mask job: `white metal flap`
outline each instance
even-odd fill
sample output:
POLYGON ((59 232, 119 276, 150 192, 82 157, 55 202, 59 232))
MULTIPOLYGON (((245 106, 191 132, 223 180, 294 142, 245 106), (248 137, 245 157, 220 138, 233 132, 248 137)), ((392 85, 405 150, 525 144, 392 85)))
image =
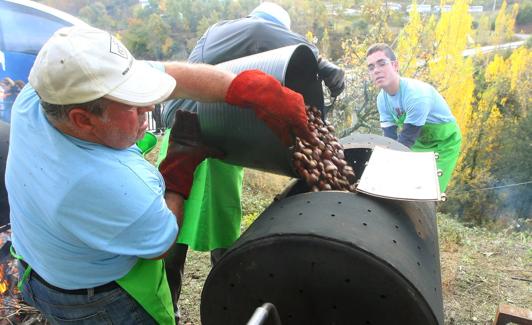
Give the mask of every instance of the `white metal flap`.
POLYGON ((438 201, 443 199, 439 189, 438 174, 438 170, 436 164, 436 157, 434 152, 412 152, 398 151, 376 146, 361 177, 356 191, 358 191, 369 195, 399 200, 416 201, 438 201))

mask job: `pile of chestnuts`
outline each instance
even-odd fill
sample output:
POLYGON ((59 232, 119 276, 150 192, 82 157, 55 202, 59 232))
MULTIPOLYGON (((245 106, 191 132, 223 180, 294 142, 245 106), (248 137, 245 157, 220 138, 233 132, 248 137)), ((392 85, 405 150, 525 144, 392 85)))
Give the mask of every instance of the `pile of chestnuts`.
POLYGON ((312 191, 316 192, 330 190, 338 190, 355 192, 356 188, 355 182, 356 178, 352 167, 348 165, 345 159, 343 148, 334 134, 334 127, 323 122, 321 116, 321 112, 315 107, 307 107, 308 123, 308 127, 315 139, 312 144, 297 137, 293 152, 293 165, 297 174, 306 182, 312 191))

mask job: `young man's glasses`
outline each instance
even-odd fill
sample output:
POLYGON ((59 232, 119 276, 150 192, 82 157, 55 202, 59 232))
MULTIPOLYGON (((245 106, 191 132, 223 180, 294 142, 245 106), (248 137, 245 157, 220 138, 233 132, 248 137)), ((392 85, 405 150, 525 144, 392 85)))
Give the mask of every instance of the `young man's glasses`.
POLYGON ((381 59, 375 62, 377 63, 374 64, 369 64, 367 68, 370 73, 375 71, 374 70, 378 67, 381 68, 392 62, 390 59, 381 59))

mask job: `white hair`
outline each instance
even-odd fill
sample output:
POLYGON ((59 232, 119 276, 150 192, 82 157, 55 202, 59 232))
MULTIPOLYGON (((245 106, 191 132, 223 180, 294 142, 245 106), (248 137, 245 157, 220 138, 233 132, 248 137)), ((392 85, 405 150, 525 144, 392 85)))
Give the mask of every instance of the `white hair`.
POLYGON ((290 30, 291 26, 291 20, 289 15, 287 11, 277 4, 270 2, 263 2, 253 10, 250 15, 251 16, 259 17, 267 19, 271 17, 274 20, 290 30), (266 18, 265 15, 270 17, 266 18))

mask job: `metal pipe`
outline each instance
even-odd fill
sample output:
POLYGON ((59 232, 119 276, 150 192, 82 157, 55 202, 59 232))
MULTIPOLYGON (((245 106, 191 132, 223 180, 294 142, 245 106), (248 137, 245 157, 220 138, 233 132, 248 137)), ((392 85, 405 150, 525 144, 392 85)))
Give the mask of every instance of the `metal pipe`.
POLYGON ((279 314, 275 306, 271 303, 266 302, 261 306, 256 309, 251 318, 247 323, 247 325, 260 325, 265 324, 265 322, 271 314, 271 318, 274 322, 274 325, 282 325, 279 314))

